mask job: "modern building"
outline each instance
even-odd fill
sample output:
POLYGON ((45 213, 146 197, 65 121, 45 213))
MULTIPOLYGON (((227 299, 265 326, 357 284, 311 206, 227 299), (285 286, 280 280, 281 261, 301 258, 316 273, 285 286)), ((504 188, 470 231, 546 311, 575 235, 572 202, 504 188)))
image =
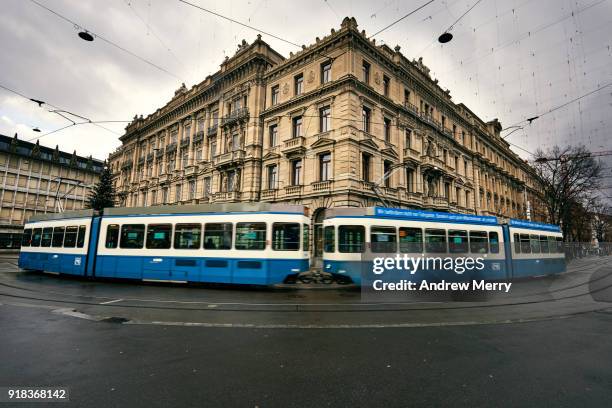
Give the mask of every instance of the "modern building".
POLYGON ((319 223, 326 208, 341 206, 360 206, 385 205, 543 220, 535 173, 529 165, 510 149, 510 145, 500 137, 501 123, 496 119, 485 123, 465 105, 453 102, 449 91, 441 88, 421 60, 408 60, 397 46, 393 49, 369 39, 364 31, 359 31, 355 18, 344 18, 340 28, 285 58, 258 37, 251 45, 243 41, 234 55, 223 62, 219 71, 190 89, 183 85, 166 105, 147 117, 136 116, 121 138, 122 146, 109 157, 122 205, 131 206, 212 202, 268 201, 307 205, 313 211, 315 223, 319 223))
POLYGON ((24 222, 32 215, 67 210, 76 210, 84 208, 90 188, 98 181, 104 162, 90 158, 79 156, 74 151, 72 154, 47 147, 21 140, 16 135, 12 137, 0 135, 0 212, 0 249, 18 248, 24 222))

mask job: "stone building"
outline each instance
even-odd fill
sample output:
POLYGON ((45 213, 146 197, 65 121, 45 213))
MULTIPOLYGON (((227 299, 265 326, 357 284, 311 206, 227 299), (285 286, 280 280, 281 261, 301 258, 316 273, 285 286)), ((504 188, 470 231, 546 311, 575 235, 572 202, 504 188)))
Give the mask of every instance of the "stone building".
POLYGON ((42 146, 37 140, 36 144, 19 140, 16 133, 13 138, 0 134, 0 249, 20 247, 20 238, 24 222, 32 215, 67 210, 76 210, 84 208, 88 193, 93 185, 98 181, 103 165, 102 161, 76 155, 76 152, 70 153, 42 146))
POLYGON ((421 60, 408 60, 398 46, 393 49, 369 39, 364 31, 359 31, 355 19, 346 17, 339 28, 285 59, 258 36, 251 45, 243 41, 234 56, 223 61, 220 70, 192 88, 180 87, 170 102, 147 117, 135 117, 121 138, 123 145, 109 157, 122 203, 127 206, 213 202, 267 201, 301 204, 309 206, 318 224, 325 207, 384 205, 522 218, 542 220, 535 174, 530 166, 511 150, 508 143, 500 137, 501 123, 496 119, 485 123, 465 105, 453 102, 449 91, 441 88, 421 60))

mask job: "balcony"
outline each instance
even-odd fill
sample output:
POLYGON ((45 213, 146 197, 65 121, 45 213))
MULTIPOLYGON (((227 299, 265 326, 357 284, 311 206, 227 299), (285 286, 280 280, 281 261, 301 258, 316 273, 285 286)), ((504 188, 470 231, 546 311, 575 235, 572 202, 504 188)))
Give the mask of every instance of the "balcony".
POLYGON ((418 163, 421 161, 421 153, 411 148, 405 148, 403 154, 404 161, 410 161, 418 163))
POLYGON ((263 190, 261 193, 261 200, 268 200, 272 201, 276 200, 278 190, 276 189, 269 189, 267 190, 263 190))
POLYGON ((204 131, 201 130, 196 132, 193 138, 193 144, 198 143, 202 141, 204 137, 204 131))
POLYGON ((334 183, 330 180, 325 180, 327 181, 320 181, 311 183, 311 187, 313 192, 317 193, 324 192, 329 192, 331 191, 332 183, 334 183))
POLYGON ((383 196, 383 197, 397 199, 398 197, 398 190, 397 188, 389 187, 382 187, 381 189, 383 196))
POLYGON ((423 205, 428 208, 432 209, 443 210, 448 210, 449 208, 449 203, 447 198, 443 197, 425 197, 423 200, 423 205))
POLYGON ((418 115, 418 110, 417 106, 414 105, 408 102, 404 102, 404 107, 413 113, 413 114, 418 115))
POLYGON ((293 186, 286 186, 285 189, 285 195, 288 196, 294 196, 301 195, 303 188, 303 186, 301 185, 297 185, 293 186))
POLYGON ((235 151, 228 152, 218 155, 213 158, 213 164, 215 167, 226 166, 235 164, 239 164, 243 162, 245 157, 245 150, 233 150, 235 151))
POLYGON ((185 148, 189 146, 190 144, 190 140, 187 136, 186 138, 182 139, 180 143, 180 146, 181 148, 185 148))
POLYGON ((248 108, 240 108, 242 109, 237 109, 232 112, 228 115, 224 117, 223 121, 223 125, 226 126, 230 126, 233 124, 243 120, 248 120, 249 116, 249 113, 248 108))
POLYGON ((219 192, 214 194, 214 199, 215 201, 228 202, 232 202, 239 201, 242 193, 235 191, 232 192, 219 192))
POLYGON ((133 166, 133 162, 131 161, 126 161, 121 165, 121 169, 124 170, 128 170, 132 168, 133 166))
POLYGON ((192 176, 196 174, 197 174, 198 168, 198 166, 193 165, 189 165, 184 168, 184 174, 187 178, 187 176, 192 176))
POLYGON ((208 127, 207 132, 207 136, 216 136, 218 130, 218 126, 219 125, 215 124, 212 126, 208 127))
POLYGON ((287 155, 302 153, 306 150, 305 142, 305 138, 302 136, 298 136, 300 137, 295 137, 284 142, 283 149, 282 147, 282 152, 287 155))
POLYGON ((403 201, 406 201, 408 205, 422 206, 423 202, 422 194, 421 193, 405 191, 402 195, 403 197, 403 201))
POLYGON ((165 148, 166 153, 172 153, 176 151, 177 149, 177 144, 178 143, 174 142, 166 146, 166 150, 165 148))
POLYGON ((158 179, 160 184, 169 182, 170 180, 170 175, 168 173, 164 173, 164 174, 159 175, 158 179))
POLYGON ((440 159, 436 157, 430 156, 424 155, 426 156, 422 156, 422 167, 427 168, 425 167, 429 167, 440 170, 444 169, 444 162, 440 159))

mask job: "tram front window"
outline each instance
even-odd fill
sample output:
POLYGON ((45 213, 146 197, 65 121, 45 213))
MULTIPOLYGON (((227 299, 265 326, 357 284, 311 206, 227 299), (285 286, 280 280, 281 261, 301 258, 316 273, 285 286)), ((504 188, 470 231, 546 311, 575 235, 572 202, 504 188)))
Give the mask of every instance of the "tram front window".
POLYGON ((272 249, 280 251, 295 251, 299 250, 300 242, 299 243, 300 231, 300 223, 274 223, 272 231, 272 249))

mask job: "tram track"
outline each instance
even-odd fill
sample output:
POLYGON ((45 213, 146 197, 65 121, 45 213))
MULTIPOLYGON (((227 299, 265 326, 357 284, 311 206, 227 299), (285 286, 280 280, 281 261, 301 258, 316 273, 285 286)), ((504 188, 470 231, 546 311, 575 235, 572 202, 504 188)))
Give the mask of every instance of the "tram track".
MULTIPOLYGON (((108 308, 121 308, 151 310, 195 311, 218 312, 311 312, 335 313, 374 312, 432 311, 441 310, 470 310, 550 303, 579 298, 603 291, 612 287, 612 283, 588 292, 554 298, 527 300, 515 302, 493 303, 460 304, 456 301, 453 306, 443 306, 448 303, 435 303, 440 306, 400 307, 390 307, 394 306, 405 306, 407 302, 311 303, 259 303, 225 302, 183 301, 168 300, 124 298, 119 302, 101 304, 100 299, 115 299, 107 296, 90 296, 70 294, 61 292, 39 291, 0 282, 0 286, 45 295, 51 294, 89 299, 96 299, 96 301, 72 300, 66 300, 37 296, 29 296, 0 292, 0 296, 44 302, 51 302, 69 305, 81 305, 108 308), (167 304, 165 306, 125 304, 128 302, 159 303, 167 304), (191 305, 206 305, 206 307, 195 307, 167 306, 168 304, 191 305)), ((577 285, 555 290, 558 292, 574 288, 604 279, 612 275, 610 271, 601 277, 577 285)), ((606 305, 602 309, 610 307, 606 305)), ((415 305, 420 303, 411 303, 415 305)))

